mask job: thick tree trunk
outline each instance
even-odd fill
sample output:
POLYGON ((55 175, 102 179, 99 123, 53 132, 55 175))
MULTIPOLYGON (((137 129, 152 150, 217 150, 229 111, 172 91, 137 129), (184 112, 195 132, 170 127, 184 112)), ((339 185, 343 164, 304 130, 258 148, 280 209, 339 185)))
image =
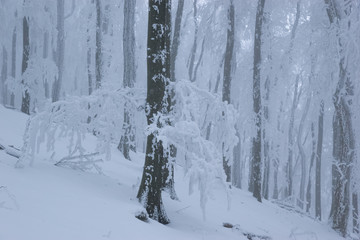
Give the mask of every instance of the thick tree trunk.
MULTIPOLYGON (((133 88, 135 83, 136 79, 135 46, 135 13, 136 1, 135 0, 131 1, 124 1, 124 18, 123 41, 124 64, 123 81, 123 88, 133 88)), ((123 154, 127 160, 131 160, 130 155, 130 150, 136 151, 135 136, 135 127, 133 123, 134 119, 130 104, 126 103, 124 107, 124 112, 123 135, 122 135, 119 143, 118 148, 123 154)))
MULTIPOLYGON (((170 38, 171 16, 171 7, 170 0, 149 0, 148 42, 147 43, 147 67, 148 72, 147 81, 148 85, 147 100, 148 108, 147 117, 148 125, 155 124, 160 128, 163 127, 164 122, 160 120, 155 120, 155 117, 161 115, 163 116, 167 114, 167 109, 166 105, 169 95, 167 87, 170 79, 170 38), (158 56, 164 56, 160 59, 158 56)), ((161 223, 166 224, 170 222, 165 212, 162 200, 161 194, 165 177, 164 174, 164 168, 169 168, 168 154, 164 152, 164 147, 162 141, 157 139, 153 132, 147 137, 147 142, 145 162, 142 179, 137 197, 144 206, 151 218, 161 223)))
MULTIPOLYGON (((28 66, 29 56, 30 50, 29 31, 29 27, 28 20, 25 16, 23 19, 23 48, 22 67, 22 74, 24 74, 28 66)), ((22 101, 21 110, 23 113, 30 114, 30 97, 29 92, 26 88, 25 90, 22 97, 22 101)), ((25 84, 23 79, 21 84, 25 84)))
POLYGON ((355 139, 352 123, 352 98, 354 94, 353 89, 353 80, 347 66, 347 55, 349 51, 346 39, 342 36, 346 33, 347 29, 341 26, 350 26, 351 21, 347 19, 353 9, 355 11, 358 9, 352 7, 351 0, 348 5, 344 6, 336 3, 336 1, 325 0, 326 8, 330 23, 334 26, 335 34, 338 43, 339 61, 339 78, 335 92, 333 96, 333 101, 335 109, 333 120, 333 154, 334 160, 332 166, 332 201, 330 215, 330 220, 332 224, 332 228, 339 232, 345 237, 348 231, 348 221, 350 217, 350 199, 352 195, 351 182, 352 166, 354 163, 355 139), (345 25, 341 24, 342 21, 348 21, 345 25), (346 10, 341 8, 346 6, 346 10))
MULTIPOLYGON (((232 60, 234 52, 233 53, 234 47, 235 24, 234 13, 234 7, 233 2, 234 1, 230 0, 230 3, 228 11, 228 21, 229 25, 227 28, 227 39, 225 55, 224 62, 224 76, 222 92, 222 101, 231 104, 231 91, 232 69, 232 60)), ((231 182, 231 164, 223 153, 223 166, 226 177, 226 182, 231 182)), ((223 114, 224 116, 224 111, 223 114)))
POLYGON ((262 30, 262 26, 264 14, 264 10, 265 0, 259 0, 258 2, 256 16, 254 43, 254 49, 253 82, 253 107, 255 115, 256 136, 253 138, 252 149, 252 179, 250 179, 253 183, 253 196, 261 203, 261 176, 262 154, 261 136, 262 130, 261 97, 261 62, 262 30))
POLYGON ((57 24, 56 28, 57 32, 57 43, 55 61, 58 68, 58 75, 56 79, 54 81, 52 88, 52 102, 56 102, 60 99, 60 95, 62 84, 64 68, 65 41, 64 26, 64 19, 65 21, 64 12, 64 0, 57 0, 57 24))

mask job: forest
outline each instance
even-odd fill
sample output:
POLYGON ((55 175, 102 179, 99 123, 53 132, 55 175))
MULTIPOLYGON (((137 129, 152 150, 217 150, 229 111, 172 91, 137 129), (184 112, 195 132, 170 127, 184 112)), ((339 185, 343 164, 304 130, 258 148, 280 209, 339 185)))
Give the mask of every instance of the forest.
MULTIPOLYGON (((179 201, 176 174, 186 175, 189 193, 198 191, 200 206, 205 217, 207 204, 213 199, 212 189, 221 186, 223 195, 229 198, 238 189, 251 194, 254 200, 261 204, 269 202, 277 206, 333 228, 339 238, 359 239, 360 163, 357 152, 360 146, 360 0, 66 0, 0 0, 0 104, 9 112, 21 112, 27 116, 20 145, 14 147, 4 132, 0 134, 0 151, 16 159, 13 165, 16 169, 27 169, 44 160, 54 165, 79 171, 101 172, 99 162, 123 161, 136 162, 141 158, 141 172, 138 176, 135 197, 144 209, 135 217, 145 221, 149 218, 165 225, 173 222, 166 210, 168 201, 163 200, 165 194, 175 201, 179 201)), ((1 114, 0 126, 7 117, 1 114)), ((271 239, 258 237, 249 239, 271 239)))

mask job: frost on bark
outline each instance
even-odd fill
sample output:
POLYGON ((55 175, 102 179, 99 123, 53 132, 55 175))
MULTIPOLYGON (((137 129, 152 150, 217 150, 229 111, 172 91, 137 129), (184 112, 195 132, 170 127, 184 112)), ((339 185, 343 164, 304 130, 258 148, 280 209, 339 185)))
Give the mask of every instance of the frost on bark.
POLYGON ((324 102, 325 101, 321 100, 320 105, 320 109, 318 123, 318 138, 317 143, 316 158, 315 156, 316 161, 315 180, 315 215, 320 221, 321 219, 321 160, 322 152, 323 132, 324 112, 324 102))
MULTIPOLYGON (((170 81, 170 38, 171 16, 171 7, 170 0, 149 0, 148 36, 147 43, 147 89, 147 120, 148 124, 158 128, 162 128, 166 122, 163 118, 167 115, 168 97, 167 89, 170 81)), ((170 222, 165 212, 162 200, 162 191, 165 180, 165 173, 170 171, 163 171, 169 167, 168 155, 163 146, 163 142, 157 138, 156 133, 154 131, 147 136, 146 155, 141 184, 138 193, 137 197, 146 209, 149 217, 161 223, 166 224, 170 222)))
POLYGON ((351 20, 347 17, 351 14, 352 8, 352 4, 351 0, 347 5, 340 5, 337 1, 325 0, 327 14, 335 33, 339 55, 339 74, 336 89, 333 95, 333 102, 335 109, 333 119, 333 154, 334 160, 332 166, 332 201, 330 213, 330 221, 333 229, 339 232, 345 237, 348 231, 348 222, 350 218, 351 192, 351 181, 352 167, 354 163, 354 158, 355 140, 352 119, 352 110, 354 90, 353 81, 351 74, 347 68, 347 55, 349 50, 346 41, 346 32, 351 25, 351 20))
POLYGON ((2 103, 3 105, 7 105, 7 95, 8 95, 6 83, 7 76, 8 72, 7 73, 8 63, 8 55, 5 47, 3 47, 2 52, 2 61, 1 78, 1 88, 0 86, 2 98, 2 103))
MULTIPOLYGON (((227 38, 225 55, 224 62, 224 75, 222 93, 222 100, 223 102, 227 102, 229 105, 231 102, 231 91, 232 69, 232 64, 234 45, 235 20, 234 19, 234 7, 233 2, 234 1, 230 0, 230 3, 228 11, 228 22, 229 26, 227 28, 227 38)), ((226 182, 231 182, 231 163, 229 163, 229 159, 227 159, 224 155, 223 158, 223 165, 224 171, 226 175, 226 182)))
MULTIPOLYGON (((123 88, 133 88, 136 80, 135 46, 135 12, 136 0, 130 1, 124 1, 124 17, 123 40, 124 71, 123 74, 123 88)), ((121 137, 118 148, 123 154, 126 159, 131 161, 130 154, 130 150, 136 151, 135 136, 135 129, 133 112, 131 111, 131 107, 127 102, 124 107, 124 113, 123 134, 121 137)))
POLYGON ((193 82, 197 79, 194 78, 194 73, 195 59, 197 48, 198 29, 197 12, 197 0, 193 0, 193 12, 194 28, 194 39, 193 44, 191 50, 190 56, 188 64, 189 68, 188 72, 190 81, 193 82))
POLYGON ((264 8, 265 0, 259 0, 258 2, 256 16, 254 44, 254 55, 253 78, 253 107, 255 115, 255 119, 256 135, 252 141, 252 153, 251 174, 250 174, 252 178, 249 180, 252 182, 253 190, 253 196, 261 203, 261 167, 262 163, 261 136, 262 130, 261 97, 261 57, 262 35, 262 25, 264 16, 264 8))
POLYGON ((96 38, 95 36, 96 44, 95 63, 95 74, 96 78, 95 83, 95 88, 98 89, 101 87, 102 77, 102 69, 103 65, 102 58, 102 14, 100 0, 95 0, 96 10, 96 38))
MULTIPOLYGON (((23 17, 23 45, 22 64, 22 74, 24 74, 28 66, 28 65, 30 50, 29 32, 29 28, 28 19, 25 17, 23 17)), ((28 90, 25 85, 25 90, 22 97, 22 101, 21 110, 23 113, 30 114, 30 96, 28 90)), ((25 84, 24 79, 23 79, 21 84, 25 84)))
POLYGON ((305 105, 302 116, 300 121, 298 133, 297 138, 297 144, 300 156, 301 173, 300 184, 300 200, 299 198, 297 204, 301 210, 304 208, 305 198, 305 190, 306 170, 306 156, 305 151, 303 145, 302 137, 303 135, 305 122, 309 111, 311 100, 311 93, 308 93, 307 99, 305 105))
POLYGON ((180 43, 180 39, 181 25, 183 12, 184 6, 184 0, 178 0, 178 4, 173 31, 174 32, 173 39, 171 45, 171 55, 170 53, 171 59, 170 68, 171 76, 171 80, 172 82, 176 82, 176 77, 175 73, 176 65, 176 60, 180 43))
POLYGON ((55 62, 58 68, 58 75, 56 79, 54 81, 52 88, 52 102, 57 102, 60 98, 60 94, 62 85, 64 66, 64 57, 65 45, 64 24, 64 19, 65 21, 64 12, 64 0, 57 0, 57 24, 56 28, 57 32, 57 42, 55 58, 55 62))
MULTIPOLYGON (((14 27, 12 38, 12 50, 11 57, 12 55, 11 69, 11 77, 12 77, 14 81, 16 77, 16 50, 17 32, 16 27, 14 27)), ((11 93, 10 98, 10 106, 15 107, 15 95, 12 91, 11 93)), ((17 17, 17 11, 15 14, 15 17, 17 17)))

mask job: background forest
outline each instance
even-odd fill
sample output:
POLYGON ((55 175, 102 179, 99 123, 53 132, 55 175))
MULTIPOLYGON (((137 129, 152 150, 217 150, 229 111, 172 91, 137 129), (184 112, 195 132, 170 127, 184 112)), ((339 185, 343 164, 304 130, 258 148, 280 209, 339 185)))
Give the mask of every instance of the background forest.
POLYGON ((15 167, 26 167, 43 158, 57 165, 85 171, 98 171, 97 156, 107 161, 114 161, 113 146, 129 161, 133 161, 137 153, 146 153, 142 181, 138 185, 137 197, 146 210, 143 214, 162 223, 170 223, 162 199, 162 191, 169 192, 171 199, 178 199, 174 177, 175 168, 182 168, 188 177, 190 193, 197 186, 200 192, 200 205, 204 211, 213 187, 220 182, 229 198, 236 187, 250 192, 259 203, 268 200, 286 209, 328 224, 343 237, 359 239, 359 163, 357 153, 360 148, 360 80, 360 0, 354 0, 129 0, 0 0, 0 103, 7 108, 29 114, 20 150, 2 140, 0 148, 19 159, 15 167), (88 145, 85 140, 91 137, 96 139, 96 144, 88 145))

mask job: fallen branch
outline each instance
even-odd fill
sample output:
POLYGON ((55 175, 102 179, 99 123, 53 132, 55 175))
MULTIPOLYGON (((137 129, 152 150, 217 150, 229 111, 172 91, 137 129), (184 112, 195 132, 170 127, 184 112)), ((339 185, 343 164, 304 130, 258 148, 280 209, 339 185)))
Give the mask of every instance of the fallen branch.
POLYGON ((99 167, 96 163, 104 161, 101 159, 93 159, 94 155, 95 156, 100 154, 97 151, 96 153, 84 154, 74 156, 70 156, 62 158, 61 160, 54 164, 55 166, 64 167, 70 168, 74 170, 78 170, 86 172, 86 171, 90 171, 94 168, 99 174, 103 174, 101 167, 99 167))
POLYGON ((9 145, 7 146, 1 143, 0 144, 0 150, 4 150, 6 154, 10 155, 11 156, 16 158, 20 158, 21 154, 21 153, 20 149, 17 148, 12 145, 9 145))

